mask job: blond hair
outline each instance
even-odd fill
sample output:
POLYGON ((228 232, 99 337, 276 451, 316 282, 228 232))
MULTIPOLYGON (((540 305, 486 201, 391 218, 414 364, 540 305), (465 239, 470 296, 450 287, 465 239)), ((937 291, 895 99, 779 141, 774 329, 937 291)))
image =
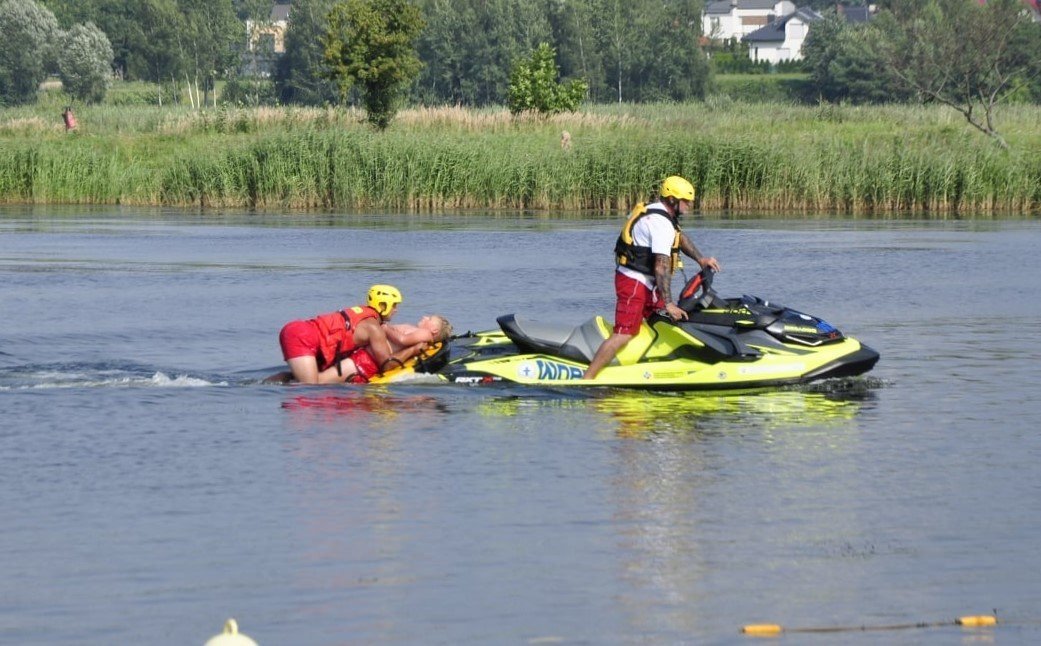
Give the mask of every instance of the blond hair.
POLYGON ((439 327, 439 331, 437 335, 435 335, 434 341, 443 343, 449 340, 452 335, 453 328, 447 318, 438 314, 433 314, 432 317, 437 319, 440 323, 439 327))

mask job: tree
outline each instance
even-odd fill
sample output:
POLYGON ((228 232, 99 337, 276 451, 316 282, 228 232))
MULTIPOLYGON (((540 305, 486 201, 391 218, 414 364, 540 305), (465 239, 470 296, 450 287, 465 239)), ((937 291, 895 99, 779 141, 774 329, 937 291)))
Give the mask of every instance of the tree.
POLYGON ((209 99, 198 96, 200 78, 205 82, 204 90, 207 95, 212 91, 217 77, 226 75, 237 66, 241 49, 245 42, 244 26, 235 15, 230 0, 177 0, 183 20, 183 32, 176 34, 185 74, 189 83, 195 81, 196 95, 192 102, 198 106, 205 104, 209 99))
POLYGON ((85 7, 80 7, 69 14, 78 22, 93 22, 106 34, 114 53, 114 65, 121 78, 132 79, 137 77, 130 71, 136 61, 138 49, 148 41, 142 32, 143 26, 140 22, 140 17, 135 10, 138 3, 134 0, 90 0, 85 7))
POLYGON ((552 31, 544 9, 547 0, 423 0, 422 10, 427 24, 417 43, 417 49, 424 64, 418 83, 417 94, 420 101, 461 103, 470 105, 503 104, 507 99, 511 65, 518 57, 526 55, 540 43, 552 40, 552 31))
POLYGON ((589 86, 589 94, 593 96, 606 95, 608 90, 606 83, 602 53, 597 46, 594 25, 594 9, 588 1, 566 0, 554 0, 550 5, 548 15, 552 30, 552 43, 556 44, 557 58, 563 77, 582 78, 589 86))
MULTIPOLYGON (((138 0, 133 7, 136 30, 127 36, 127 52, 125 60, 127 79, 147 79, 160 84, 181 78, 184 70, 184 60, 178 47, 178 37, 183 31, 184 19, 178 8, 175 0, 138 0)), ((160 105, 163 100, 160 94, 160 105)))
POLYGON ((53 64, 53 47, 58 31, 58 23, 53 13, 31 0, 0 0, 0 50, 0 103, 19 104, 35 102, 39 85, 46 77, 47 71, 53 64))
POLYGON ((331 75, 338 83, 341 94, 344 98, 355 84, 359 85, 368 121, 381 130, 386 128, 393 117, 408 85, 419 75, 422 65, 415 48, 415 41, 425 25, 419 9, 406 0, 348 0, 334 5, 329 17, 329 29, 325 41, 325 61, 331 75))
POLYGON ((420 75, 417 91, 417 99, 422 102, 479 105, 481 100, 473 89, 476 76, 472 71, 475 65, 485 65, 489 62, 480 56, 467 54, 482 49, 475 46, 474 39, 488 36, 478 26, 477 7, 472 3, 456 0, 426 0, 422 10, 427 24, 416 47, 425 64, 420 75))
POLYGON ((637 63, 636 78, 630 78, 630 86, 639 88, 639 100, 683 100, 704 97, 711 75, 708 59, 698 44, 701 22, 701 4, 690 0, 674 0, 665 5, 665 11, 645 10, 648 20, 646 32, 654 35, 647 46, 640 47, 633 61, 637 63))
POLYGON ((625 90, 630 89, 630 95, 634 94, 627 85, 628 70, 632 68, 632 60, 635 51, 642 43, 637 29, 634 29, 634 22, 643 17, 633 3, 620 0, 602 0, 606 10, 597 12, 599 16, 597 24, 605 54, 605 66, 608 71, 607 78, 612 80, 617 96, 617 100, 620 104, 626 96, 625 90))
POLYGON ((54 13, 60 28, 67 29, 76 24, 88 22, 97 22, 98 6, 98 0, 41 0, 37 3, 54 13))
POLYGON ((233 0, 232 5, 236 15, 241 20, 246 20, 261 21, 269 18, 272 8, 272 0, 233 0))
POLYGON ((683 100, 702 97, 711 74, 707 59, 698 42, 704 0, 420 0, 427 24, 417 46, 424 66, 414 94, 420 102, 447 102, 471 105, 501 104, 509 101, 510 73, 515 62, 546 42, 556 50, 556 62, 564 78, 580 78, 589 85, 589 95, 594 101, 683 100))
POLYGON ((75 25, 69 31, 64 33, 61 39, 61 54, 58 58, 58 68, 65 92, 74 98, 89 103, 97 103, 102 101, 111 82, 113 51, 108 39, 104 33, 91 22, 84 25, 75 25))
POLYGON ((994 118, 995 108, 1010 95, 1017 84, 1031 81, 1038 73, 1037 61, 1033 59, 1041 33, 1019 0, 990 0, 984 5, 964 0, 891 0, 887 11, 882 11, 874 23, 879 33, 888 36, 873 41, 876 50, 903 85, 924 100, 933 100, 949 106, 961 113, 971 125, 994 139, 1003 148, 1009 147, 996 128, 994 118))
POLYGON ((324 62, 324 50, 323 41, 329 30, 328 15, 336 0, 297 0, 293 3, 288 27, 285 34, 285 53, 277 60, 274 78, 277 95, 282 103, 297 103, 307 105, 331 104, 337 102, 337 86, 328 77, 324 62))
POLYGON ((701 98, 704 94, 711 74, 707 58, 698 45, 700 28, 701 3, 694 0, 673 0, 663 3, 659 0, 590 0, 594 5, 593 18, 604 62, 605 76, 613 87, 613 100, 621 101, 701 98))
POLYGON ((564 111, 574 111, 585 97, 588 90, 587 84, 580 80, 571 80, 568 84, 558 83, 559 70, 555 61, 555 50, 547 43, 542 43, 532 54, 530 58, 518 61, 513 68, 509 90, 509 109, 514 115, 526 111, 534 111, 544 115, 552 114, 564 111))
POLYGON ((907 92, 900 87, 885 62, 871 45, 874 40, 887 37, 885 33, 879 33, 873 25, 851 25, 834 14, 829 14, 824 20, 813 23, 803 47, 804 63, 809 70, 811 79, 821 98, 832 102, 849 101, 855 103, 884 103, 908 98, 907 92))

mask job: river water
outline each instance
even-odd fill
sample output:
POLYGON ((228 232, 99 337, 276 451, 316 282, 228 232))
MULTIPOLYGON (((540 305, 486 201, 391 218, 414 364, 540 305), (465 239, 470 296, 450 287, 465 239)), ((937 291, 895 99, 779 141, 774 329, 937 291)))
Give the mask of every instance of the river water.
POLYGON ((884 221, 837 219, 707 219, 688 223, 696 243, 724 264, 715 286, 722 295, 755 294, 818 315, 881 352, 882 360, 867 377, 757 394, 668 394, 485 389, 417 381, 388 387, 278 387, 258 382, 282 366, 276 335, 283 322, 358 302, 372 282, 394 283, 406 294, 399 321, 443 312, 459 331, 493 328, 496 316, 514 311, 540 320, 577 322, 613 307, 611 252, 619 220, 503 215, 381 216, 206 214, 166 210, 3 207, 0 221, 0 644, 203 643, 234 616, 243 632, 263 644, 463 644, 745 643, 744 624, 779 623, 789 629, 857 627, 852 633, 788 633, 789 643, 1037 643, 1041 637, 1041 435, 1041 261, 1041 224, 1035 221, 884 221), (956 616, 998 612, 998 627, 970 630, 951 625, 956 616), (858 629, 919 623, 935 626, 876 632, 858 629))

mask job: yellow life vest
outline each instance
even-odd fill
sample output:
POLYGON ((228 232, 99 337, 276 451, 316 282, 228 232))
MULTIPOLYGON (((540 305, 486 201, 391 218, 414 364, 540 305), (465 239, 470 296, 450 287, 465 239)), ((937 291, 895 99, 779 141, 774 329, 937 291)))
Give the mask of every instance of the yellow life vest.
POLYGON ((616 261, 619 265, 650 276, 654 276, 654 261, 651 247, 634 244, 632 233, 633 227, 642 217, 652 214, 662 215, 669 219, 676 231, 670 252, 673 272, 682 266, 679 253, 680 247, 681 232, 676 220, 666 210, 658 208, 649 209, 645 204, 639 203, 632 211, 622 229, 615 246, 616 261))

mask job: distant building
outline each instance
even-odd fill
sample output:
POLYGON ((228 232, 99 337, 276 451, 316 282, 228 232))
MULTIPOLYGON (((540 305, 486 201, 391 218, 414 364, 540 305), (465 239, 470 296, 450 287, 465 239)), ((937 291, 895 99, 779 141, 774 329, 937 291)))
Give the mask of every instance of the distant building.
POLYGON ((247 48, 242 57, 242 71, 247 75, 265 77, 269 77, 274 69, 275 60, 285 52, 285 35, 288 23, 291 5, 287 4, 274 4, 267 20, 261 21, 246 20, 247 48))
MULTIPOLYGON (((811 8, 798 8, 792 2, 771 0, 721 0, 707 3, 703 19, 703 34, 708 40, 719 41, 735 38, 748 45, 750 58, 754 61, 774 64, 790 60, 798 60, 802 58, 801 48, 809 32, 810 24, 824 18, 821 14, 811 8)), ((851 7, 836 2, 835 8, 838 14, 850 23, 862 23, 869 21, 875 10, 875 5, 851 7)))
POLYGON ((802 59, 801 47, 809 32, 810 24, 823 19, 822 15, 812 9, 800 8, 793 13, 775 20, 769 24, 745 36, 742 41, 749 45, 749 57, 754 61, 774 64, 784 61, 802 59))
POLYGON ((287 4, 275 4, 271 10, 268 20, 264 21, 258 21, 246 20, 248 50, 265 49, 267 45, 275 54, 281 54, 285 52, 284 37, 288 23, 291 5, 287 4))
POLYGON ((710 40, 722 41, 733 38, 740 39, 781 17, 789 15, 796 11, 796 5, 788 0, 716 0, 707 3, 702 20, 702 34, 710 40))

